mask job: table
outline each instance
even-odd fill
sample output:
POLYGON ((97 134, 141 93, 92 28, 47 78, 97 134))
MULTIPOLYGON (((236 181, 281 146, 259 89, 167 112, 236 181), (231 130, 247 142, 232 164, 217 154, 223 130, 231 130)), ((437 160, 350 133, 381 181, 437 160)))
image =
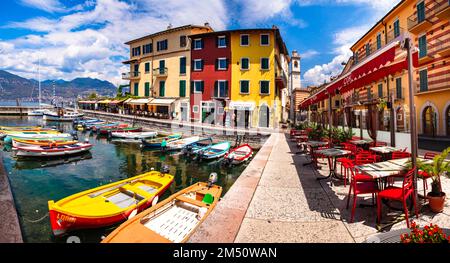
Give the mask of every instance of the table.
POLYGON ((310 154, 311 156, 311 161, 303 164, 303 166, 313 164, 317 165, 317 161, 315 157, 314 156, 314 149, 320 147, 328 145, 328 142, 318 141, 308 141, 304 143, 311 148, 310 154))
MULTIPOLYGON (((330 171, 329 175, 327 177, 317 178, 317 180, 321 180, 331 178, 343 179, 342 178, 337 176, 336 169, 336 161, 338 157, 342 157, 351 154, 351 151, 334 148, 331 148, 327 149, 317 150, 316 153, 326 156, 328 160, 330 171)), ((332 186, 332 182, 331 180, 331 184, 332 186)))
POLYGON ((364 148, 363 146, 365 146, 373 142, 372 140, 368 140, 363 139, 359 140, 352 140, 348 142, 358 146, 362 146, 364 148))
POLYGON ((374 152, 379 153, 382 155, 384 161, 385 161, 389 159, 389 155, 393 152, 397 151, 401 151, 402 150, 394 147, 388 146, 380 146, 376 147, 371 147, 368 149, 374 152))

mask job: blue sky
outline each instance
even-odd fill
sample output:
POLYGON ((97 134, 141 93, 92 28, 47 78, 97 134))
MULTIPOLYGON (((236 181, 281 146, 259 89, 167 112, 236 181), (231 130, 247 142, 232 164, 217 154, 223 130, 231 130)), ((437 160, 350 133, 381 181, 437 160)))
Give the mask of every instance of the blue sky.
POLYGON ((13 0, 0 2, 0 68, 28 78, 37 78, 37 66, 39 60, 41 65, 41 74, 43 79, 72 79, 76 77, 92 77, 109 80, 115 84, 121 83, 120 74, 128 69, 119 62, 128 56, 127 46, 122 43, 128 40, 165 29, 169 23, 176 27, 185 24, 202 24, 207 21, 216 30, 256 27, 270 27, 276 24, 280 29, 289 51, 298 50, 302 58, 301 66, 304 85, 320 83, 339 73, 342 67, 341 62, 346 61, 351 54, 348 48, 391 8, 400 0, 240 0, 93 0, 88 1, 74 0, 13 0))

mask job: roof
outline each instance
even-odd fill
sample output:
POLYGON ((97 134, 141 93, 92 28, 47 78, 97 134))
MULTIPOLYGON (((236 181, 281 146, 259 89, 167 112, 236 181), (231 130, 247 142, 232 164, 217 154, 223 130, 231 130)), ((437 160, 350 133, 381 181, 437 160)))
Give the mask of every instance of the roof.
POLYGON ((387 17, 393 12, 400 6, 404 3, 406 2, 406 0, 402 0, 394 7, 382 18, 377 22, 359 39, 352 45, 350 49, 352 49, 364 38, 376 27, 381 23, 382 23, 385 18, 387 17))
POLYGON ((239 33, 255 31, 272 32, 274 32, 277 41, 280 48, 280 51, 284 54, 289 55, 288 51, 284 42, 281 36, 279 29, 275 27, 276 28, 258 28, 240 29, 226 30, 220 31, 216 31, 198 34, 189 35, 188 37, 191 38, 210 36, 220 35, 234 33, 239 33))
POLYGON ((188 24, 190 25, 179 26, 181 27, 176 27, 161 31, 152 34, 146 35, 146 36, 131 40, 125 43, 127 45, 129 45, 135 42, 137 42, 143 40, 147 38, 155 37, 156 36, 174 32, 183 30, 187 29, 198 28, 208 29, 212 30, 212 28, 208 26, 203 26, 188 24))

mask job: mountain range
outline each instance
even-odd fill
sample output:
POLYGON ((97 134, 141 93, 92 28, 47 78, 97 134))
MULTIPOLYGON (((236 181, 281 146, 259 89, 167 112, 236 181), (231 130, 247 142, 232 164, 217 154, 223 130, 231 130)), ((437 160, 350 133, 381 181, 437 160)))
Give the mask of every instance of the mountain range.
MULTIPOLYGON (((55 87, 55 96, 66 98, 75 98, 78 96, 85 96, 94 92, 100 95, 108 96, 116 94, 117 89, 111 82, 92 78, 76 78, 70 81, 60 80, 47 80, 41 82, 41 97, 44 99, 53 98, 53 91, 55 87)), ((18 98, 22 99, 27 98, 31 98, 37 101, 39 92, 38 85, 39 85, 38 81, 31 79, 27 79, 3 70, 0 70, 0 100, 13 100, 18 98)))

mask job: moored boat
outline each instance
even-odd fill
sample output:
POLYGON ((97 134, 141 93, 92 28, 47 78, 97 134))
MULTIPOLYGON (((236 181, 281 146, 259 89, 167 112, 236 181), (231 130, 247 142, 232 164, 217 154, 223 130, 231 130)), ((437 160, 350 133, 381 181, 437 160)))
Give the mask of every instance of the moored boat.
POLYGON ((231 146, 231 142, 226 141, 224 142, 217 143, 203 149, 197 153, 197 156, 201 159, 212 159, 219 158, 225 155, 229 150, 231 146))
POLYGON ((207 148, 213 144, 213 141, 211 137, 207 137, 209 138, 204 138, 194 143, 190 144, 186 146, 182 149, 183 154, 189 155, 198 153, 198 152, 207 148))
POLYGON ((171 135, 163 137, 151 139, 142 139, 142 145, 143 147, 154 148, 161 148, 161 145, 164 140, 168 143, 174 141, 179 140, 182 136, 182 134, 171 134, 171 135))
POLYGON ((12 143, 13 138, 14 139, 23 139, 42 140, 52 140, 56 141, 63 140, 72 140, 72 135, 66 133, 48 134, 28 134, 22 133, 24 134, 12 134, 8 135, 4 138, 4 142, 7 143, 12 143))
POLYGON ((47 146, 51 147, 53 146, 70 145, 78 143, 78 141, 74 140, 61 140, 57 141, 47 140, 35 140, 29 139, 31 140, 17 139, 13 139, 12 144, 13 147, 26 147, 34 145, 35 146, 47 146))
POLYGON ((147 132, 111 132, 111 136, 114 138, 134 139, 136 139, 134 140, 140 139, 138 140, 146 138, 156 137, 158 133, 155 131, 149 131, 147 132))
POLYGON ((174 194, 155 206, 144 211, 123 223, 105 238, 101 243, 179 243, 186 242, 190 237, 213 210, 218 202, 222 192, 222 188, 216 185, 212 185, 208 183, 199 182, 174 194))
POLYGON ((37 146, 39 145, 25 146, 17 147, 13 148, 17 157, 47 157, 66 156, 80 153, 88 151, 94 146, 89 143, 77 143, 75 144, 68 145, 52 146, 37 146))
POLYGON ((180 150, 188 145, 192 144, 199 141, 201 138, 198 136, 191 136, 193 137, 189 137, 172 141, 167 143, 167 149, 170 150, 180 150))
POLYGON ((110 132, 140 132, 142 131, 142 127, 108 127, 106 128, 100 128, 99 131, 100 134, 107 134, 110 132))
POLYGON ((51 200, 48 203, 52 232, 57 236, 65 233, 70 230, 90 228, 96 228, 108 226, 124 221, 132 214, 142 211, 157 202, 159 196, 163 194, 173 181, 174 177, 166 172, 151 171, 147 173, 113 183, 105 185, 78 193, 55 202, 51 200))
POLYGON ((224 157, 224 162, 228 162, 230 164, 234 164, 236 165, 244 162, 248 160, 253 154, 253 150, 248 144, 244 144, 230 150, 224 157))
POLYGON ((55 112, 47 112, 43 114, 43 119, 49 121, 72 121, 78 118, 80 118, 84 116, 84 114, 76 112, 67 112, 63 114, 59 114, 55 112))

